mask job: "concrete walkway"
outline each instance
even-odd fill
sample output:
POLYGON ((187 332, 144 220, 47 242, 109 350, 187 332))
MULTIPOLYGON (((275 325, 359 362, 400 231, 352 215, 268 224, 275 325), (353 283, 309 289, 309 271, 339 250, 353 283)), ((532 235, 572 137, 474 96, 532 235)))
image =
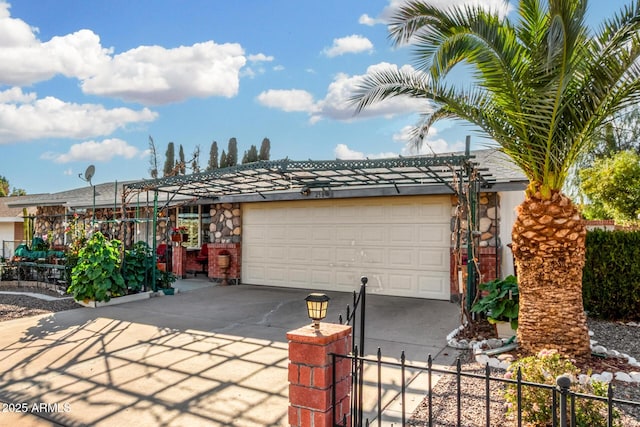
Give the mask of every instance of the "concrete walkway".
MULTIPOLYGON (((185 280, 175 284, 182 292, 175 295, 95 309, 85 308, 1 323, 0 340, 0 401, 13 405, 4 410, 27 408, 28 415, 0 411, 0 426, 88 425, 93 426, 270 426, 287 425, 288 389, 286 332, 308 324, 304 300, 309 291, 244 285, 219 287, 204 281, 185 280)), ((425 361, 429 353, 435 357, 435 363, 449 365, 458 353, 445 347, 445 336, 459 324, 458 306, 447 302, 367 295, 366 353, 374 355, 380 346, 383 355, 397 359, 404 349, 408 360, 425 361)), ((337 321, 338 314, 352 299, 350 294, 327 292, 331 299, 327 321, 337 321)), ((398 378, 390 378, 389 382, 397 386, 398 378)), ((367 412, 374 411, 374 404, 368 404, 367 412)))

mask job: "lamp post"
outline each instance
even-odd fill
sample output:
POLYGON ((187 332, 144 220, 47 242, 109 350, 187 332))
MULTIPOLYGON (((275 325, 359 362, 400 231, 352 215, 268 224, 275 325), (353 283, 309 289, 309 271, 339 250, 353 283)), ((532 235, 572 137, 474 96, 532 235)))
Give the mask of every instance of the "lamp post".
POLYGON ((330 299, 327 295, 320 293, 310 293, 305 299, 307 306, 307 310, 309 318, 313 321, 312 325, 317 331, 320 326, 320 321, 324 319, 327 314, 328 302, 330 299))

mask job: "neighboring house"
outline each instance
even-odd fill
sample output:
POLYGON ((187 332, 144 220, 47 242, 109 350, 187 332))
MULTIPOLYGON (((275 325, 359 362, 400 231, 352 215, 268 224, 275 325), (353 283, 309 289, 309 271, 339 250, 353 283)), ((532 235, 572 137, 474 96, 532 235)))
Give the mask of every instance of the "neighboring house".
MULTIPOLYGON (((10 259, 13 255, 16 246, 24 241, 24 227, 25 221, 23 208, 9 207, 8 203, 17 202, 28 196, 10 196, 0 198, 0 239, 2 242, 2 250, 0 256, 5 259, 10 259)), ((29 208, 26 213, 28 217, 35 214, 35 208, 29 208)))
POLYGON ((346 161, 266 161, 196 174, 125 183, 95 185, 95 201, 90 187, 30 198, 18 206, 37 206, 36 235, 53 231, 57 244, 64 243, 64 224, 74 212, 80 212, 88 222, 96 208, 96 221, 101 229, 129 244, 143 239, 152 244, 154 197, 157 191, 156 244, 167 241, 172 227, 181 226, 189 229, 187 270, 196 270, 195 256, 203 244, 208 252, 208 277, 223 277, 216 258, 222 253, 231 255, 228 277, 248 284, 344 291, 355 290, 362 275, 369 277, 369 293, 448 300, 457 298, 460 288, 458 282, 466 273, 458 261, 466 262, 467 252, 465 248, 467 217, 455 193, 469 180, 478 191, 463 195, 476 215, 473 238, 482 281, 513 273, 512 256, 509 247, 516 206, 522 202, 527 181, 523 174, 497 150, 471 152, 471 158, 461 155, 346 161), (126 218, 122 214, 122 194, 126 199, 126 218), (463 249, 455 251, 459 239, 463 249))

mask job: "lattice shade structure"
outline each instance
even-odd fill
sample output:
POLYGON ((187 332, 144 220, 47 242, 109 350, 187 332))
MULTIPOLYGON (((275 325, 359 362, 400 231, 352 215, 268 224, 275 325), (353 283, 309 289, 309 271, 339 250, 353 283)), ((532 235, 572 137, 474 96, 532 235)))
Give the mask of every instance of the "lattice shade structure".
MULTIPOLYGON (((127 185, 129 189, 153 190, 191 197, 215 199, 224 196, 248 194, 260 194, 297 190, 304 194, 312 189, 363 188, 390 186, 399 191, 401 186, 430 185, 437 184, 450 187, 452 193, 456 191, 451 187, 457 178, 468 177, 472 170, 486 171, 477 168, 477 164, 472 161, 473 156, 464 155, 428 156, 365 160, 294 161, 286 159, 277 161, 263 161, 189 175, 183 175, 136 182, 127 185)), ((496 180, 489 174, 474 174, 482 186, 489 186, 496 180)))

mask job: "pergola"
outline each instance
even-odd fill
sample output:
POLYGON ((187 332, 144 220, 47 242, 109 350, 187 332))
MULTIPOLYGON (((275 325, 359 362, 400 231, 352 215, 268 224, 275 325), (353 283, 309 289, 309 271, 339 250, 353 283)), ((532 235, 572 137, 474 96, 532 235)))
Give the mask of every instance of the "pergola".
MULTIPOLYGON (((128 183, 125 187, 131 190, 155 192, 157 210, 157 193, 162 192, 172 194, 171 199, 177 196, 217 202, 303 199, 310 196, 325 198, 377 196, 400 194, 454 194, 458 196, 459 203, 468 216, 466 232, 467 250, 467 291, 466 300, 468 310, 475 294, 477 274, 472 245, 474 233, 477 229, 477 201, 480 188, 492 187, 496 180, 488 168, 481 169, 467 149, 464 154, 387 158, 387 159, 300 161, 286 159, 274 161, 262 161, 187 175, 174 176, 128 183)), ((456 245, 460 247, 460 232, 456 245)))
POLYGON ((416 193, 415 187, 421 187, 423 192, 445 192, 456 193, 460 192, 460 185, 476 182, 484 187, 489 187, 497 180, 485 169, 479 169, 470 154, 459 155, 404 157, 381 159, 351 160, 295 161, 287 159, 272 161, 262 161, 187 175, 180 175, 130 183, 125 186, 133 190, 155 191, 202 199, 220 199, 237 196, 244 196, 243 200, 267 198, 267 194, 277 194, 297 192, 304 196, 314 189, 331 190, 351 190, 350 197, 357 190, 384 195, 387 188, 399 194, 407 194, 416 193), (427 190, 424 186, 431 186, 431 191, 427 190))

